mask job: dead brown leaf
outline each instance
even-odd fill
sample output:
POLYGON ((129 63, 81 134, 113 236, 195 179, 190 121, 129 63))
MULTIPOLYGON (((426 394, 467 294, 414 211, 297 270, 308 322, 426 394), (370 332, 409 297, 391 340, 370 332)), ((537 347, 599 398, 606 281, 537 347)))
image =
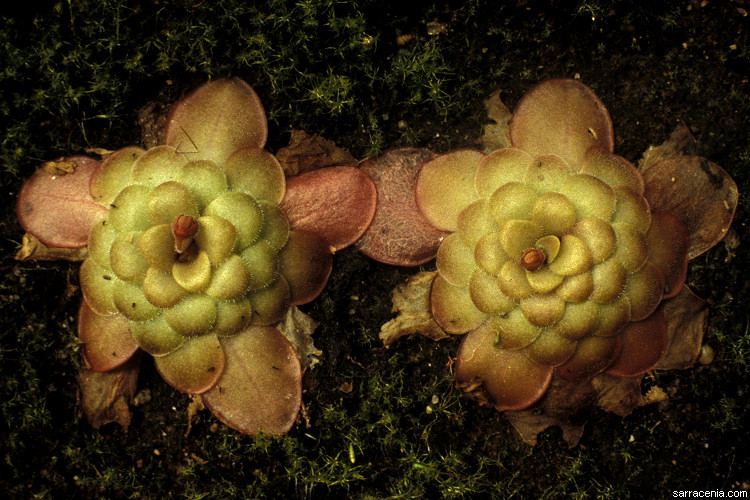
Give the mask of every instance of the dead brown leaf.
POLYGON ((198 412, 204 410, 205 406, 202 399, 200 395, 190 395, 190 403, 188 404, 187 413, 188 426, 184 435, 186 437, 188 436, 192 428, 193 421, 198 412))
POLYGON ((278 151, 275 155, 287 176, 297 175, 306 171, 325 167, 341 165, 350 165, 358 162, 346 149, 335 146, 334 142, 321 137, 315 134, 311 136, 300 130, 294 130, 291 134, 289 144, 278 151))
POLYGON ((586 423, 597 404, 597 391, 593 388, 590 380, 576 381, 567 380, 560 377, 554 377, 548 390, 539 402, 526 410, 518 411, 506 411, 505 415, 526 444, 534 446, 537 441, 538 434, 552 426, 557 426, 562 430, 564 439, 570 448, 577 445, 580 440, 586 423))
POLYGON ((437 271, 421 272, 409 278, 406 283, 398 286, 392 292, 393 312, 398 313, 397 317, 386 323, 381 329, 380 338, 386 346, 405 335, 414 334, 419 334, 434 340, 439 340, 448 336, 438 325, 433 318, 430 309, 430 290, 432 281, 437 271))
POLYGON ((75 172, 77 166, 76 162, 60 159, 49 161, 44 163, 41 168, 46 172, 50 174, 60 176, 75 172))
POLYGON ((20 261, 29 260, 65 260, 75 262, 84 261, 88 254, 87 247, 71 248, 63 248, 51 247, 44 244, 31 234, 25 233, 22 238, 22 246, 15 255, 15 259, 20 261))
POLYGON ((290 308, 287 312, 286 317, 280 322, 276 326, 281 332, 292 344, 299 357, 301 366, 303 371, 319 363, 319 357, 323 353, 313 345, 312 333, 319 323, 301 311, 296 306, 290 308))
POLYGON ((90 425, 96 429, 108 423, 115 422, 127 430, 131 420, 131 414, 130 407, 133 403, 141 360, 141 356, 137 353, 127 362, 115 370, 103 373, 95 372, 86 367, 82 367, 79 374, 79 399, 82 412, 86 417, 90 425))
POLYGON ((539 434, 547 428, 555 426, 562 430, 564 439, 570 448, 577 445, 584 431, 584 427, 596 407, 623 417, 630 415, 634 410, 642 406, 664 401, 668 398, 660 387, 652 387, 644 397, 641 391, 642 376, 630 378, 616 377, 604 373, 587 380, 574 381, 555 376, 548 390, 540 401, 528 409, 516 412, 506 411, 505 415, 527 444, 535 445, 539 434))
POLYGON ((605 374, 600 374, 592 379, 591 384, 597 390, 598 406, 606 411, 611 412, 623 417, 631 414, 633 410, 645 404, 645 400, 642 395, 641 388, 642 375, 637 377, 630 378, 616 377, 605 374))
POLYGON ((490 121, 483 126, 483 135, 475 141, 481 145, 482 151, 486 153, 511 146, 509 130, 509 123, 512 115, 510 110, 505 106, 500 97, 501 91, 499 88, 483 101, 488 117, 490 121))
POLYGON ((670 157, 686 155, 693 156, 697 154, 697 148, 695 140, 684 122, 679 121, 675 129, 667 140, 658 146, 650 146, 643 154, 638 163, 638 167, 642 174, 652 166, 658 163, 662 160, 670 157))
POLYGON ((688 287, 684 286, 681 292, 675 297, 665 301, 659 306, 667 320, 668 330, 667 350, 656 368, 661 370, 684 369, 692 367, 695 363, 700 353, 708 312, 708 304, 702 299, 694 294, 688 287))

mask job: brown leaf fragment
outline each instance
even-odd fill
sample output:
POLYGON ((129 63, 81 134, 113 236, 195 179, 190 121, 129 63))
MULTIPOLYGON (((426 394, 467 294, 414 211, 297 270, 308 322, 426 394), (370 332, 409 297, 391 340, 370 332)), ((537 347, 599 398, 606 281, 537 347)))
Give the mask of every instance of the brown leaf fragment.
POLYGON ((556 426, 562 430, 564 440, 571 448, 577 445, 580 440, 587 420, 596 407, 623 417, 630 415, 636 409, 645 405, 662 402, 668 399, 663 390, 655 385, 643 396, 641 390, 643 375, 630 378, 613 376, 603 373, 590 379, 582 380, 568 380, 562 377, 554 377, 548 390, 539 402, 524 411, 506 411, 505 415, 526 444, 534 446, 540 433, 549 427, 556 426))
POLYGON ((79 399, 81 411, 86 417, 90 425, 96 429, 108 423, 115 422, 125 429, 129 426, 132 416, 130 408, 134 401, 140 364, 140 355, 135 355, 129 361, 118 368, 109 372, 94 372, 88 368, 82 366, 79 376, 79 399))
POLYGON ((552 426, 558 426, 563 431, 563 438, 570 448, 575 447, 580 440, 586 423, 597 404, 597 395, 589 380, 568 380, 561 377, 554 377, 548 390, 539 402, 525 410, 517 411, 506 411, 505 416, 520 435, 523 441, 532 446, 536 444, 539 433, 552 426))
POLYGON ((86 148, 85 151, 90 154, 94 154, 100 157, 100 159, 105 160, 110 156, 116 151, 103 148, 86 148))
POLYGON ((708 311, 708 306, 706 302, 694 294, 688 287, 684 286, 681 292, 674 298, 664 301, 659 307, 666 318, 668 327, 667 336, 667 348, 665 354, 655 368, 660 370, 687 369, 694 365, 700 354, 703 336, 706 326, 708 311))
POLYGON ((476 140, 484 153, 489 153, 496 150, 512 146, 510 139, 509 126, 512 114, 508 108, 502 101, 500 95, 502 90, 498 89, 491 94, 483 103, 486 110, 489 122, 484 124, 483 129, 483 135, 476 140))
POLYGON ((598 400, 598 406, 606 411, 611 412, 623 417, 630 415, 635 409, 647 403, 641 392, 641 383, 643 375, 631 378, 617 377, 606 374, 600 374, 591 380, 592 386, 596 389, 598 400))
POLYGON ((288 145, 282 148, 275 155, 287 176, 293 176, 306 171, 330 166, 349 165, 358 162, 347 150, 336 146, 334 142, 321 137, 315 134, 311 136, 300 130, 293 130, 288 145))
POLYGON ((651 146, 644 152, 642 157, 638 163, 639 170, 643 173, 662 160, 670 157, 686 155, 693 156, 697 154, 697 148, 695 140, 684 121, 679 121, 676 127, 667 140, 658 146, 651 146))
POLYGON ((320 362, 319 358, 323 352, 316 348, 313 343, 312 334, 318 325, 318 322, 294 306, 288 309, 286 316, 282 321, 275 325, 281 332, 292 344, 300 359, 300 363, 303 371, 314 366, 320 362))
POLYGON ((430 309, 430 291, 432 280, 436 276, 437 271, 419 273, 409 278, 406 283, 398 286, 392 292, 393 312, 398 313, 397 317, 384 324, 380 333, 381 339, 386 347, 404 335, 419 334, 434 340, 440 340, 449 336, 438 326, 433 318, 430 309))
POLYGON ((22 246, 15 255, 15 259, 20 261, 29 260, 65 260, 73 262, 79 262, 85 260, 88 254, 87 247, 69 248, 63 248, 51 247, 44 244, 31 234, 25 233, 22 238, 22 246))
POLYGON ((188 436, 192 428, 193 421, 196 416, 198 412, 204 410, 205 408, 202 397, 198 395, 190 395, 191 402, 188 404, 187 413, 188 426, 184 435, 186 437, 188 436))
POLYGON ((58 160, 54 160, 50 161, 44 163, 41 168, 47 173, 58 176, 73 173, 77 166, 76 162, 62 159, 58 160))

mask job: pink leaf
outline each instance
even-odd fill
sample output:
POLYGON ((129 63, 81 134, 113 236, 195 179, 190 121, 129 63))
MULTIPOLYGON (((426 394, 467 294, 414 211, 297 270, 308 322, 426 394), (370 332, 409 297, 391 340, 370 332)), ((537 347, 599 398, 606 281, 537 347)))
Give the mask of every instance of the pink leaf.
POLYGON ((51 247, 74 248, 86 246, 89 232, 94 223, 107 214, 107 208, 96 203, 89 192, 89 184, 91 176, 100 163, 92 158, 81 156, 73 156, 50 162, 35 172, 22 187, 16 205, 17 216, 23 229, 37 237, 43 243, 51 247))
POLYGON ((448 234, 433 227, 418 209, 415 198, 416 178, 423 164, 434 158, 435 154, 425 149, 401 148, 388 151, 377 157, 364 160, 359 167, 372 178, 377 190, 377 207, 374 218, 367 232, 357 241, 356 245, 360 251, 372 258, 391 265, 414 266, 422 264, 434 258, 441 241, 448 234))
POLYGON ((93 372, 107 372, 119 367, 134 355, 138 348, 129 328, 129 320, 120 314, 108 315, 100 315, 94 312, 83 299, 79 308, 78 337, 84 344, 84 355, 90 364, 93 372))
POLYGON ((577 81, 569 79, 554 79, 540 83, 524 94, 514 110, 510 125, 510 135, 513 145, 526 151, 535 157, 550 153, 560 156, 573 166, 581 164, 587 150, 592 146, 598 146, 609 152, 613 152, 614 138, 612 123, 606 107, 590 88, 577 81))
POLYGON ((334 252, 357 241, 368 228, 373 219, 377 203, 377 194, 375 186, 369 176, 360 169, 350 166, 324 168, 311 171, 287 179, 286 194, 281 206, 289 218, 292 228, 315 232, 326 241, 334 252))
POLYGON ((221 339, 226 355, 226 365, 222 377, 211 390, 202 395, 203 402, 223 423, 243 433, 254 434, 261 432, 281 434, 286 433, 293 425, 301 403, 301 380, 302 374, 298 357, 291 344, 278 329, 271 327, 252 327, 232 337, 221 339))
POLYGON ((267 138, 267 126, 265 113, 259 98, 250 85, 238 78, 216 80, 203 85, 175 104, 169 115, 165 129, 165 144, 172 146, 192 160, 205 159, 211 160, 220 165, 235 151, 242 148, 263 148, 267 138))

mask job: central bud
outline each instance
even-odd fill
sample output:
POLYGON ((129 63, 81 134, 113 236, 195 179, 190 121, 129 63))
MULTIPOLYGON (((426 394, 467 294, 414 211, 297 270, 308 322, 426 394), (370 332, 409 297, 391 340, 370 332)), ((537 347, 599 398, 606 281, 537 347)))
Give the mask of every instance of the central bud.
POLYGON ((172 231, 174 238, 174 248, 177 253, 181 255, 187 251, 193 241, 194 236, 197 234, 199 226, 197 220, 191 216, 183 214, 176 217, 172 225, 172 231))
POLYGON ((521 256, 521 262, 524 268, 529 271, 535 271, 541 267, 544 263, 546 259, 546 256, 544 252, 535 248, 531 248, 524 251, 521 256))

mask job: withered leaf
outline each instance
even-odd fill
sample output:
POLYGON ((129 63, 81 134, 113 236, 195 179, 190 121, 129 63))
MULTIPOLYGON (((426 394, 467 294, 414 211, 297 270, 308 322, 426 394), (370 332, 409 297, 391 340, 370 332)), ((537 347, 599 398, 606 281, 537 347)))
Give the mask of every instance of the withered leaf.
POLYGON ((141 359, 140 355, 136 354, 127 362, 118 368, 109 372, 95 372, 86 367, 82 367, 79 373, 79 399, 81 407, 81 411, 86 417, 90 425, 96 429, 108 423, 115 422, 125 429, 129 426, 132 415, 130 409, 134 399, 141 359))
POLYGON ((684 286, 681 292, 675 297, 665 301, 659 306, 667 320, 668 330, 667 350, 661 360, 655 368, 664 370, 679 369, 687 369, 694 365, 700 353, 703 335, 705 330, 708 311, 708 306, 706 302, 694 294, 688 287, 684 286))
POLYGON ((554 377, 548 390, 539 402, 526 410, 505 412, 506 417, 520 435, 524 442, 532 446, 536 444, 539 433, 552 426, 557 426, 562 430, 564 439, 570 448, 577 445, 582 435, 586 422, 597 404, 597 392, 592 386, 590 380, 568 380, 561 377, 554 377))
POLYGON ((433 318, 430 309, 430 290, 432 281, 438 271, 421 272, 409 278, 406 283, 398 286, 392 292, 393 312, 398 313, 397 317, 386 323, 381 329, 380 338, 386 347, 402 336, 412 334, 419 334, 434 340, 438 340, 449 337, 438 325, 433 318))
POLYGON ((645 404, 645 400, 642 395, 641 390, 641 383, 643 375, 631 378, 621 377, 616 377, 606 374, 600 374, 592 379, 591 384, 597 390, 598 406, 606 411, 614 413, 623 417, 631 414, 636 408, 645 404))
POLYGON ((295 306, 288 309, 285 319, 275 325, 281 332, 292 344, 300 359, 300 363, 303 371, 311 367, 320 362, 319 357, 323 353, 313 345, 312 334, 319 323, 295 306))
POLYGON ((26 232, 22 238, 22 246, 15 255, 15 259, 20 261, 29 260, 65 260, 73 262, 84 261, 88 254, 87 247, 69 248, 63 248, 47 246, 40 241, 34 236, 26 232))
POLYGON ((697 154, 697 148, 695 140, 684 121, 679 121, 676 127, 668 139, 658 146, 650 146, 643 154, 638 163, 638 167, 642 174, 646 172, 649 168, 662 160, 670 157, 686 155, 693 156, 697 154))
POLYGON ((663 401, 668 398, 660 387, 652 387, 644 397, 641 391, 641 383, 643 375, 631 378, 617 377, 602 373, 588 380, 568 380, 561 377, 554 377, 550 387, 541 400, 531 407, 521 411, 506 411, 505 415, 527 444, 535 445, 539 433, 554 425, 562 430, 564 439, 571 449, 579 443, 585 424, 596 407, 623 417, 630 415, 638 407, 663 401))
POLYGON ((336 146, 334 142, 321 137, 315 134, 311 136, 300 130, 293 130, 288 145, 277 151, 276 157, 289 177, 306 171, 330 166, 355 164, 357 160, 345 149, 336 146))
POLYGON ((476 140, 484 153, 489 153, 493 151, 511 146, 509 130, 509 124, 511 117, 511 112, 502 101, 500 95, 502 90, 498 89, 491 94, 483 103, 486 110, 489 122, 484 124, 483 129, 483 135, 476 140))
POLYGON ((193 422, 199 411, 206 409, 202 398, 200 395, 190 395, 190 402, 187 409, 187 419, 188 423, 186 431, 184 435, 186 438, 191 431, 193 422))

